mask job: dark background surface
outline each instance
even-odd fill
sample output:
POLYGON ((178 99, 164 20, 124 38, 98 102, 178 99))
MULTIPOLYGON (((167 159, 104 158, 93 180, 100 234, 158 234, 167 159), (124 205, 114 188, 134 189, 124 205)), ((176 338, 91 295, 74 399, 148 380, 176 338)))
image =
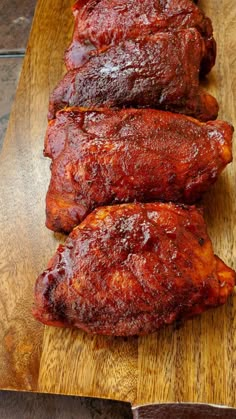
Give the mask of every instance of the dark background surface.
POLYGON ((113 401, 94 399, 63 396, 36 394, 13 392, 0 392, 0 418, 3 419, 112 419, 132 419, 131 407, 127 404, 113 401))

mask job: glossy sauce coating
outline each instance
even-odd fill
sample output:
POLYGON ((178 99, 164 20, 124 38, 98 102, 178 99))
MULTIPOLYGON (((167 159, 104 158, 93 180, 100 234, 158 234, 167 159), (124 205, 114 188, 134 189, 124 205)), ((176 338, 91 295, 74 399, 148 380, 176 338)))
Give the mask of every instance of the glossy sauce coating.
POLYGON ((107 47, 95 52, 83 66, 77 69, 69 71, 55 89, 50 98, 48 118, 53 119, 57 111, 67 106, 96 107, 100 106, 117 107, 152 107, 179 112, 191 115, 203 120, 215 119, 218 113, 218 105, 216 100, 211 96, 199 90, 199 73, 200 63, 204 53, 205 47, 201 36, 196 29, 184 29, 172 33, 168 32, 150 35, 138 40, 127 40, 113 46, 107 47))
POLYGON ((207 74, 215 63, 216 51, 216 45, 213 36, 212 25, 210 19, 206 18, 203 12, 189 0, 99 0, 78 0, 73 9, 75 20, 75 29, 72 43, 68 49, 65 56, 65 61, 68 69, 78 68, 88 60, 92 51, 103 48, 112 44, 117 46, 122 40, 132 39, 134 40, 146 35, 154 34, 158 32, 172 32, 179 29, 196 28, 203 37, 205 45, 205 51, 201 63, 201 70, 202 74, 207 74))
POLYGON ((219 174, 232 159, 232 126, 222 121, 203 123, 183 115, 149 109, 138 110, 134 109, 115 111, 108 109, 89 110, 78 108, 69 108, 58 113, 56 119, 49 124, 45 140, 45 156, 52 158, 51 173, 51 180, 46 200, 47 214, 46 226, 55 231, 69 232, 84 219, 86 215, 98 206, 136 201, 145 202, 157 200, 193 203, 215 182, 219 174))
POLYGON ((40 321, 51 326, 76 327, 94 334, 125 336, 146 334, 174 321, 191 317, 208 309, 225 303, 228 297, 232 293, 235 282, 235 273, 214 255, 202 215, 195 207, 178 206, 173 204, 151 203, 147 204, 127 204, 101 208, 94 211, 71 233, 64 245, 60 245, 55 255, 49 263, 48 268, 38 278, 36 282, 34 316, 40 321))

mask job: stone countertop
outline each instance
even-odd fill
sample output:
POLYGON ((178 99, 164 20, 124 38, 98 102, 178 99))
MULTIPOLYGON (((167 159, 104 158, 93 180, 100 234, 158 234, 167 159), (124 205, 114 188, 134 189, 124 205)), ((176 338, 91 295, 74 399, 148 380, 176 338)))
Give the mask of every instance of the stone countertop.
POLYGON ((0 3, 0 53, 5 53, 5 52, 14 50, 19 52, 24 51, 26 46, 34 12, 36 0, 11 0, 9 3, 9 0, 1 0, 0 3))

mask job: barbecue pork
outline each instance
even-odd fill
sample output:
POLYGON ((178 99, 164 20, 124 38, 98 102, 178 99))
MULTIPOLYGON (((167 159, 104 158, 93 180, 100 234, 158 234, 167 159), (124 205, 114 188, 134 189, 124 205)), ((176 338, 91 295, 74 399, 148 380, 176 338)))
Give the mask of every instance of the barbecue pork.
POLYGON ((94 211, 71 234, 64 245, 60 245, 55 255, 49 263, 48 268, 39 277, 36 284, 34 316, 47 325, 79 328, 93 334, 126 336, 131 335, 144 335, 176 320, 189 318, 208 309, 225 303, 228 297, 232 293, 235 282, 235 273, 218 258, 214 254, 201 213, 194 207, 177 206, 173 204, 150 203, 148 204, 127 204, 101 208, 94 211))
POLYGON ((208 120, 216 118, 218 111, 218 106, 216 100, 208 94, 202 94, 199 90, 199 69, 201 60, 204 54, 204 44, 200 35, 196 29, 185 29, 170 33, 161 33, 150 35, 136 41, 130 40, 118 44, 98 51, 82 67, 68 72, 51 95, 49 110, 49 119, 54 119, 56 111, 68 106, 96 107, 100 106, 117 107, 151 107, 182 112, 196 117, 203 120, 208 120))
POLYGON ((207 74, 215 63, 216 51, 216 45, 213 36, 213 31, 210 19, 205 17, 204 13, 190 0, 90 0, 84 1, 78 0, 73 9, 75 20, 75 29, 72 43, 68 49, 65 56, 66 65, 69 70, 80 66, 86 62, 94 51, 104 48, 112 44, 117 45, 124 40, 131 39, 135 40, 145 35, 154 34, 158 32, 172 32, 179 29, 196 28, 203 37, 205 45, 205 51, 201 63, 201 68, 202 74, 207 74))
POLYGON ((216 180, 221 171, 232 160, 232 126, 222 121, 203 123, 186 116, 148 109, 130 109, 115 111, 109 109, 87 110, 79 108, 69 108, 58 113, 55 121, 50 121, 45 140, 45 156, 52 158, 51 173, 51 180, 46 200, 47 214, 46 226, 55 231, 69 232, 84 219, 84 217, 96 207, 104 205, 137 201, 146 202, 156 200, 191 203, 197 200, 216 180))

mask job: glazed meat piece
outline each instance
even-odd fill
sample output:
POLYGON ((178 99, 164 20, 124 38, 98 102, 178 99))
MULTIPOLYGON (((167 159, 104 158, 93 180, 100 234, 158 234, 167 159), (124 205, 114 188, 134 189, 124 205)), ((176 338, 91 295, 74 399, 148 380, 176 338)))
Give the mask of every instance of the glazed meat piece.
POLYGON ((197 200, 216 180, 221 171, 232 160, 232 126, 222 121, 203 123, 186 116, 148 109, 134 109, 114 111, 105 109, 91 111, 78 108, 69 108, 58 113, 56 120, 50 122, 45 139, 45 156, 52 158, 50 184, 46 199, 47 227, 55 231, 69 232, 85 218, 96 206, 137 201, 145 202, 157 200, 191 203, 197 200))
POLYGON ((160 33, 146 37, 138 41, 129 40, 114 46, 96 52, 87 63, 80 68, 68 72, 51 95, 49 110, 49 119, 54 119, 56 111, 68 106, 99 107, 97 106, 120 107, 124 106, 133 107, 153 107, 168 110, 175 109, 198 118, 204 116, 204 120, 209 120, 215 118, 218 112, 218 106, 216 100, 209 95, 209 101, 202 101, 199 89, 199 66, 204 53, 204 44, 200 35, 196 29, 185 29, 172 33, 160 33))
POLYGON ((196 118, 200 121, 204 121, 206 122, 211 120, 215 120, 218 114, 219 109, 218 104, 215 98, 202 89, 200 88, 196 94, 196 95, 189 98, 182 99, 180 102, 173 105, 169 105, 165 107, 168 110, 174 112, 191 116, 196 118))
POLYGON ((66 52, 65 59, 68 70, 69 69, 77 68, 86 62, 94 50, 103 48, 112 44, 117 45, 124 40, 131 39, 135 40, 145 35, 154 34, 158 32, 172 32, 179 29, 196 28, 203 37, 205 44, 205 51, 201 65, 202 73, 207 74, 215 63, 216 51, 216 45, 213 36, 213 31, 210 19, 206 18, 203 12, 190 0, 94 0, 88 0, 84 1, 78 0, 73 9, 75 20, 75 29, 72 43, 66 52))
POLYGON ((48 325, 79 328, 93 334, 115 335, 119 336, 144 335, 176 320, 189 318, 208 309, 225 303, 228 297, 232 293, 235 282, 235 273, 214 255, 211 242, 208 236, 202 215, 195 207, 178 206, 173 204, 150 203, 148 204, 127 204, 101 208, 94 211, 71 234, 64 245, 60 245, 55 255, 48 264, 48 268, 39 277, 36 282, 34 316, 40 321, 48 325))

